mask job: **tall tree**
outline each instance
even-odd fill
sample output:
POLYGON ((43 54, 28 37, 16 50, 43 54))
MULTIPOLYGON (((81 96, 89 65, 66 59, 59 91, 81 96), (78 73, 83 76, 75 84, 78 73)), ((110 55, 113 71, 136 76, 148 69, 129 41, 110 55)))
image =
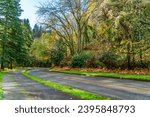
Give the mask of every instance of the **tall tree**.
POLYGON ((10 50, 10 45, 13 41, 12 42, 12 37, 11 33, 12 33, 14 28, 11 26, 15 26, 13 25, 16 24, 16 17, 18 17, 20 11, 18 11, 18 9, 16 5, 17 5, 16 2, 17 1, 11 0, 3 0, 3 1, 1 0, 0 3, 0 9, 1 7, 0 11, 1 21, 1 25, 3 28, 2 27, 2 32, 1 36, 2 34, 1 45, 2 50, 1 57, 1 69, 4 69, 4 66, 5 62, 8 62, 10 57, 9 56, 9 52, 11 49, 10 50))
POLYGON ((17 63, 21 61, 25 52, 25 47, 24 45, 25 39, 23 35, 22 21, 19 18, 21 14, 22 11, 20 5, 20 0, 0 0, 0 24, 2 28, 1 29, 1 44, 0 42, 1 48, 1 69, 5 69, 4 68, 6 65, 10 67, 11 69, 13 63, 17 63))
POLYGON ((35 24, 33 30, 33 38, 40 38, 42 35, 42 26, 40 26, 37 24, 35 24))
POLYGON ((132 65, 134 67, 136 55, 140 54, 140 57, 142 61, 143 52, 149 48, 149 44, 148 27, 143 24, 148 21, 148 17, 145 15, 144 17, 144 13, 145 9, 148 9, 149 4, 149 0, 103 0, 96 13, 98 18, 101 29, 99 33, 101 37, 102 38, 111 45, 110 48, 114 50, 118 53, 125 56, 127 61, 128 69, 131 69, 132 65))
POLYGON ((46 21, 42 23, 46 25, 46 26, 52 30, 53 30, 63 39, 65 43, 68 47, 70 51, 70 54, 73 55, 82 51, 88 39, 84 37, 88 37, 85 31, 86 31, 87 28, 89 28, 88 23, 89 19, 92 14, 91 12, 95 9, 94 4, 93 6, 93 1, 85 0, 63 0, 65 1, 59 0, 55 0, 41 4, 40 8, 39 6, 38 14, 43 17, 44 17, 43 21, 46 21))

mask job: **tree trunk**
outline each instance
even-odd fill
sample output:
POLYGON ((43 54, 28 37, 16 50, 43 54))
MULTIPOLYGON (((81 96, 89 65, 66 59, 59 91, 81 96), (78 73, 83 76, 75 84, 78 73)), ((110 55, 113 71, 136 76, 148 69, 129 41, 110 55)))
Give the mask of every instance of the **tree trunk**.
POLYGON ((1 63, 1 69, 4 70, 4 64, 2 60, 1 63))
POLYGON ((134 47, 132 47, 132 52, 133 52, 132 56, 134 57, 132 57, 133 67, 135 67, 135 54, 134 47))
POLYGON ((5 67, 4 66, 4 44, 3 42, 2 49, 2 53, 1 57, 2 55, 1 60, 1 68, 3 71, 5 67))
POLYGON ((77 39, 78 37, 77 48, 77 53, 80 53, 82 50, 82 35, 81 22, 79 22, 78 25, 78 35, 77 39))
POLYGON ((140 50, 140 61, 142 65, 143 63, 143 54, 141 48, 140 50))
POLYGON ((12 60, 10 62, 10 69, 13 69, 12 60))
POLYGON ((71 56, 73 56, 75 53, 74 48, 70 46, 69 47, 69 48, 71 56))
POLYGON ((132 69, 131 68, 131 60, 130 47, 131 49, 130 42, 127 46, 127 58, 128 70, 132 69))

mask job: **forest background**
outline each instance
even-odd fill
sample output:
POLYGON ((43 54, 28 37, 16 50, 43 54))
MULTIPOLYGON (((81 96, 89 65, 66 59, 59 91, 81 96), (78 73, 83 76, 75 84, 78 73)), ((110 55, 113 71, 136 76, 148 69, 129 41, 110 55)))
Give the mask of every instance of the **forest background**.
POLYGON ((137 69, 141 69, 145 70, 150 68, 150 1, 148 0, 62 0, 52 0, 48 2, 42 2, 38 7, 37 13, 39 18, 39 23, 34 26, 33 31, 30 26, 30 21, 27 19, 19 19, 22 11, 20 7, 20 0, 0 0, 0 58, 1 70, 7 67, 10 68, 22 66, 23 67, 52 67, 57 66, 61 67, 78 68, 88 68, 103 69, 112 70, 116 69, 123 70, 127 69, 130 70, 137 69))

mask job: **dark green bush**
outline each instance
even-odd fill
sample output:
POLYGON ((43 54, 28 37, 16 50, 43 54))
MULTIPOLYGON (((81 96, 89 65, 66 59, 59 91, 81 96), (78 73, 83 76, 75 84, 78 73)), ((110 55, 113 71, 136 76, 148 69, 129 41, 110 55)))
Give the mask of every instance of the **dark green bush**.
POLYGON ((60 39, 61 40, 57 40, 54 45, 53 49, 51 49, 51 58, 50 59, 53 65, 54 64, 55 66, 59 66, 63 60, 66 52, 66 47, 64 45, 62 40, 60 39))
MULTIPOLYGON (((134 61, 136 62, 131 61, 130 65, 131 63, 131 69, 140 68, 149 68, 150 64, 146 61, 134 61)), ((122 65, 119 67, 122 69, 127 69, 128 67, 128 65, 127 60, 123 60, 125 61, 122 61, 122 65)))
POLYGON ((77 67, 81 68, 86 66, 87 61, 89 57, 89 53, 85 52, 81 52, 81 53, 74 55, 71 60, 71 67, 75 68, 79 68, 77 67))
POLYGON ((55 66, 59 66, 61 62, 64 58, 64 56, 63 52, 56 50, 57 49, 52 49, 51 52, 51 61, 55 66))
POLYGON ((95 68, 99 67, 95 64, 95 61, 97 61, 95 56, 92 54, 91 55, 88 59, 87 62, 86 67, 95 68))
POLYGON ((148 68, 149 66, 148 62, 144 61, 136 61, 133 67, 136 68, 148 68))
POLYGON ((118 56, 115 52, 111 51, 106 51, 108 52, 105 52, 101 54, 99 59, 100 61, 100 62, 104 63, 106 67, 110 69, 114 68, 118 68, 119 66, 119 64, 120 60, 119 62, 120 56, 118 56))
POLYGON ((63 60, 60 64, 61 69, 62 68, 66 66, 68 66, 68 62, 65 60, 63 60))
POLYGON ((97 57, 96 56, 91 54, 91 55, 87 61, 86 67, 95 68, 100 68, 98 67, 103 68, 105 67, 105 64, 99 61, 97 57))
POLYGON ((95 65, 96 65, 100 68, 106 68, 106 66, 103 62, 97 61, 95 61, 95 65))

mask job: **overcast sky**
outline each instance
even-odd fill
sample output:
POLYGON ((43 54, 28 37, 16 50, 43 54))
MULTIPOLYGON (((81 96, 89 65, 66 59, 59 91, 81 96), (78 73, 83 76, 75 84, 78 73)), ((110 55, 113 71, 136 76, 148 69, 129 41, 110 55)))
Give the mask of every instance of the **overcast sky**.
POLYGON ((39 2, 38 1, 40 0, 21 0, 21 7, 23 11, 24 9, 24 12, 22 12, 22 16, 21 17, 22 19, 27 18, 30 20, 31 27, 33 28, 34 24, 37 22, 36 9, 37 11, 36 5, 37 7, 39 2))

